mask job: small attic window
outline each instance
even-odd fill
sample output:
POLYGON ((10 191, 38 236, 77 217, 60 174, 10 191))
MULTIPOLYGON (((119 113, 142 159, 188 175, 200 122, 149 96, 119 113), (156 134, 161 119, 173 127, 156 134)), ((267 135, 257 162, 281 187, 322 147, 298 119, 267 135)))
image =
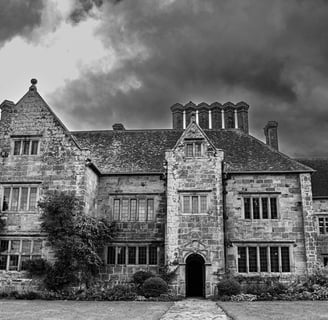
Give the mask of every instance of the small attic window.
POLYGON ((204 153, 203 149, 204 149, 203 143, 198 141, 196 142, 189 142, 185 144, 185 151, 186 157, 201 157, 204 153))

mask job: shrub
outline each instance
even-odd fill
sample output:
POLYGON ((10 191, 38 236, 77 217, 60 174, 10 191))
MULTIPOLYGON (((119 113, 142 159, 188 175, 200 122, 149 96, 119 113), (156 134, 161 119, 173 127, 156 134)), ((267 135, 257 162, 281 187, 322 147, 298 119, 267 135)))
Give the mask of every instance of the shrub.
POLYGON ((114 301, 131 300, 135 300, 135 299, 137 295, 135 290, 133 287, 125 285, 117 285, 112 288, 105 291, 103 295, 104 300, 114 301))
POLYGON ((60 261, 56 261, 54 265, 49 267, 43 281, 47 289, 55 291, 59 291, 66 287, 67 286, 78 282, 78 280, 74 269, 72 269, 70 265, 60 263, 60 261))
POLYGON ((146 279, 147 280, 149 278, 154 277, 154 274, 152 272, 148 271, 138 271, 133 274, 132 279, 134 283, 137 287, 139 287, 143 285, 146 279))
POLYGON ((169 284, 176 276, 176 272, 177 270, 178 269, 170 270, 168 265, 164 265, 166 266, 161 267, 159 271, 159 275, 165 282, 169 284))
POLYGON ((83 213, 79 200, 73 193, 57 192, 50 192, 46 196, 38 205, 42 209, 41 220, 41 230, 47 234, 48 242, 54 250, 57 263, 51 269, 50 267, 45 278, 45 284, 48 289, 55 290, 62 290, 66 286, 75 284, 77 280, 88 288, 99 273, 100 268, 103 264, 102 258, 99 254, 101 248, 112 239, 113 225, 105 219, 99 219, 83 213))
POLYGON ((51 266, 45 259, 39 258, 41 259, 28 260, 23 262, 23 269, 27 271, 31 276, 42 276, 46 274, 51 266))
POLYGON ((145 297, 158 297, 162 294, 163 294, 167 293, 168 289, 167 283, 161 278, 159 277, 151 277, 146 280, 143 285, 143 290, 145 297))
POLYGON ((249 301, 255 301, 257 300, 257 296, 253 294, 245 294, 241 293, 241 294, 231 296, 231 301, 238 302, 247 301, 251 302, 249 301))
POLYGON ((228 296, 237 295, 241 293, 241 285, 235 280, 231 278, 227 278, 229 279, 224 279, 220 281, 217 285, 218 295, 219 297, 224 296, 228 296))

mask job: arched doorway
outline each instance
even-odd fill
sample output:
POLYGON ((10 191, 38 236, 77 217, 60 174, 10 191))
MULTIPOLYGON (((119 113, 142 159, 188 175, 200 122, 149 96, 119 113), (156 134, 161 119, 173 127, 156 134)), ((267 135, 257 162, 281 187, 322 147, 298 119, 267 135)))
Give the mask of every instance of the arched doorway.
POLYGON ((205 262, 202 256, 195 254, 190 254, 186 260, 186 297, 205 297, 205 262))

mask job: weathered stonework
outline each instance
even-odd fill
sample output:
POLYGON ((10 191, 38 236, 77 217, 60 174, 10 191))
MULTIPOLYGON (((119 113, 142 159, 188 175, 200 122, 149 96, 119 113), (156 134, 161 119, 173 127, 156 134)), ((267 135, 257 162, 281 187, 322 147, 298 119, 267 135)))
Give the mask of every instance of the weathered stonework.
MULTIPOLYGON (((112 241, 103 250, 104 265, 100 275, 100 281, 109 285, 128 282, 132 274, 140 270, 149 270, 155 273, 166 264, 171 271, 175 270, 177 276, 171 284, 171 290, 180 295, 200 295, 208 297, 214 294, 218 278, 226 272, 234 274, 270 276, 275 275, 286 280, 311 273, 315 268, 319 255, 328 255, 327 234, 319 234, 317 215, 328 214, 328 198, 312 200, 311 179, 311 169, 281 154, 248 134, 248 105, 242 102, 235 105, 214 103, 210 105, 203 103, 196 105, 191 102, 184 106, 177 104, 172 107, 174 130, 125 130, 123 125, 115 125, 114 130, 69 132, 39 95, 34 82, 25 96, 16 104, 6 100, 1 104, 0 137, 0 197, 2 206, 5 188, 36 187, 38 200, 49 190, 73 191, 78 197, 86 213, 96 217, 105 217, 115 222, 116 231, 112 241), (288 247, 288 271, 275 272, 243 271, 238 270, 238 246, 276 246, 279 250, 281 267, 281 246, 288 247), (277 201, 277 218, 245 218, 245 198, 252 195, 273 196, 277 201), (14 155, 14 140, 27 140, 33 138, 39 140, 37 154, 14 155), (130 260, 129 251, 131 247, 135 248, 134 256, 130 260), (193 286, 200 286, 202 291, 193 291, 189 288, 193 286), (142 216, 148 209, 148 199, 150 204, 149 217, 142 216), (125 256, 118 263, 118 257, 123 251, 125 256), (196 285, 193 280, 203 278, 196 285), (123 200, 126 205, 123 213, 123 200), (138 208, 141 201, 143 209, 138 208)), ((8 210, 2 207, 1 215, 7 225, 0 237, 2 241, 21 241, 18 255, 22 256, 23 241, 38 241, 46 239, 46 235, 40 233, 40 210, 8 210)), ((16 290, 31 288, 37 284, 26 279, 26 274, 15 270, 9 257, 5 267, 0 259, 0 290, 16 290)), ((40 255, 53 261, 53 253, 44 240, 40 255)))
POLYGON ((226 194, 227 225, 226 229, 228 242, 232 245, 228 248, 227 265, 230 271, 236 272, 237 264, 237 243, 248 243, 252 241, 262 243, 288 243, 292 246, 293 254, 290 256, 293 258, 291 271, 296 274, 301 275, 306 272, 307 268, 305 259, 306 251, 304 243, 306 235, 303 224, 303 207, 302 202, 300 178, 299 174, 260 174, 252 175, 246 174, 240 175, 233 173, 227 181, 226 194), (243 197, 248 194, 257 194, 260 192, 267 192, 267 194, 277 194, 278 198, 279 208, 278 219, 268 219, 248 220, 244 218, 243 197))
POLYGON ((166 263, 174 268, 178 265, 176 282, 172 285, 178 294, 185 295, 185 270, 187 257, 193 254, 199 254, 205 261, 205 296, 213 295, 217 277, 215 273, 224 271, 224 237, 222 203, 222 168, 223 152, 214 148, 194 122, 187 129, 173 150, 166 152, 167 170, 167 223, 165 241, 165 255, 166 263), (182 206, 182 198, 184 194, 203 194, 207 195, 207 212, 198 214, 183 213, 182 206), (186 153, 186 141, 200 139, 202 143, 203 154, 199 157, 187 158, 186 153))

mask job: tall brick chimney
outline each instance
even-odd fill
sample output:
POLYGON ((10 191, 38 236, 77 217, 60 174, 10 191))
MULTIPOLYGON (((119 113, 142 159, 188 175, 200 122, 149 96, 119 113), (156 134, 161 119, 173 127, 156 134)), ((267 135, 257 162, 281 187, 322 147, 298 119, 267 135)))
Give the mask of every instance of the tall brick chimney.
POLYGON ((238 127, 246 133, 248 134, 249 133, 248 114, 249 105, 246 103, 242 101, 236 104, 237 113, 238 121, 238 127))
POLYGON ((179 103, 175 103, 171 108, 173 120, 173 129, 182 129, 184 128, 183 117, 183 112, 184 106, 179 103))
POLYGON ((264 127, 264 131, 266 139, 266 144, 277 150, 279 150, 278 145, 278 131, 277 133, 278 122, 274 121, 268 121, 267 125, 264 127))

